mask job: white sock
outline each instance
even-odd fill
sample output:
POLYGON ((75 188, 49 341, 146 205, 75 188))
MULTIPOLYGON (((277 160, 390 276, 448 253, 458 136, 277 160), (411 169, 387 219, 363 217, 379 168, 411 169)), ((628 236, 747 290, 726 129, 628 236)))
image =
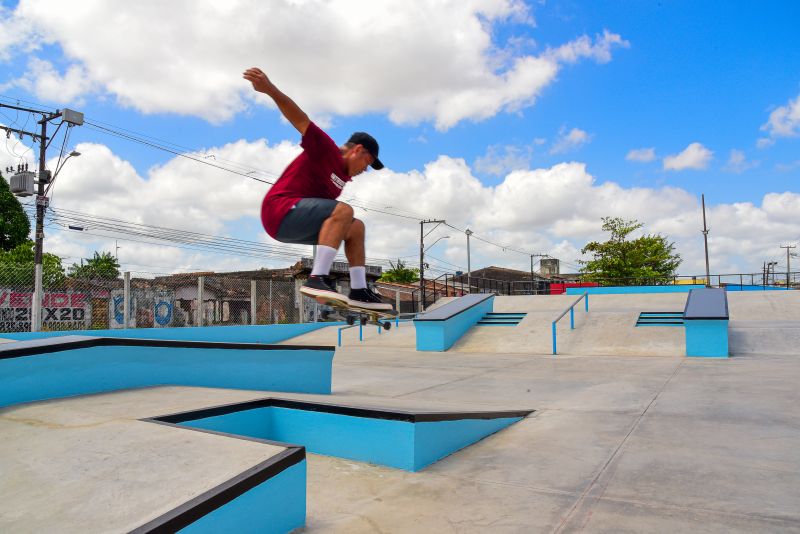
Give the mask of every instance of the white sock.
POLYGON ((337 249, 328 246, 318 245, 317 248, 313 268, 311 274, 313 276, 327 276, 330 272, 332 264, 337 253, 337 249))
POLYGON ((351 289, 362 289, 367 287, 366 278, 366 271, 365 266, 359 266, 355 267, 349 267, 350 277, 350 283, 351 289))

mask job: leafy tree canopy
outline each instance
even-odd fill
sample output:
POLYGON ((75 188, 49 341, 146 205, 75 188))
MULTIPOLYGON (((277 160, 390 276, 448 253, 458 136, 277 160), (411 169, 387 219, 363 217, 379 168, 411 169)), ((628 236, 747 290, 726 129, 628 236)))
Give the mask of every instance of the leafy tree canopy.
POLYGON ((74 263, 70 268, 69 275, 75 278, 88 279, 94 279, 113 280, 118 278, 120 274, 120 265, 115 257, 108 252, 101 253, 95 252, 93 257, 87 260, 80 265, 74 263))
POLYGON ((31 230, 30 222, 19 201, 11 192, 9 186, 4 177, 0 173, 0 250, 5 251, 9 251, 26 242, 31 230))
MULTIPOLYGON (((34 275, 35 271, 34 264, 35 257, 34 242, 30 240, 26 240, 21 244, 8 251, 0 250, 0 286, 12 288, 32 288, 34 284, 34 275)), ((57 286, 63 282, 65 278, 64 269, 61 262, 61 258, 53 254, 44 253, 42 260, 42 272, 43 284, 44 288, 57 286)))
POLYGON ((419 281, 419 269, 413 268, 407 268, 403 262, 398 258, 396 265, 390 261, 391 269, 384 271, 379 281, 398 283, 404 283, 408 284, 419 281))
POLYGON ((681 256, 674 252, 674 243, 670 243, 665 236, 648 234, 632 240, 627 238, 631 233, 643 227, 643 224, 635 220, 624 220, 618 217, 603 217, 602 231, 610 232, 610 239, 604 242, 590 242, 580 251, 584 254, 591 253, 593 257, 587 261, 578 261, 584 266, 580 269, 586 280, 619 285, 640 283, 644 279, 656 279, 667 280, 674 276, 677 269, 682 262, 681 256))

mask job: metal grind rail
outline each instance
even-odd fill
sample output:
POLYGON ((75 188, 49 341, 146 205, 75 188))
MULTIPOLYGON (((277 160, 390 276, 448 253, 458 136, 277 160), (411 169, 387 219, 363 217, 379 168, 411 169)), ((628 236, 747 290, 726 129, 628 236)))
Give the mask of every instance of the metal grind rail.
MULTIPOLYGON (((363 325, 360 321, 356 321, 353 325, 340 326, 337 331, 338 339, 338 346, 342 347, 342 331, 350 328, 359 327, 359 342, 363 341, 363 325)), ((395 327, 399 327, 400 322, 406 322, 413 321, 413 318, 418 315, 416 312, 397 314, 394 319, 395 327)), ((382 334, 382 328, 378 324, 377 329, 379 334, 382 334)))
POLYGON ((588 314, 589 308, 589 304, 588 291, 581 294, 581 296, 577 299, 554 320, 552 322, 552 341, 553 355, 557 355, 557 324, 569 311, 570 317, 570 329, 574 329, 574 307, 583 299, 585 303, 585 310, 588 314))

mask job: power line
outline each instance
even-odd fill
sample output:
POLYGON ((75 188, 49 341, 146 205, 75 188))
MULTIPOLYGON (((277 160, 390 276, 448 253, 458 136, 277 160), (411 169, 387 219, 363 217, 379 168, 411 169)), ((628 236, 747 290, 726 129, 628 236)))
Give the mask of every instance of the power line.
MULTIPOLYGON (((207 158, 212 157, 216 160, 216 156, 212 153, 204 158, 200 158, 187 153, 188 148, 175 143, 129 130, 101 121, 85 119, 84 125, 93 130, 134 142, 184 158, 208 166, 273 186, 275 181, 262 179, 252 175, 258 173, 275 178, 276 174, 243 165, 233 162, 229 162, 230 166, 248 170, 244 172, 207 161, 207 158)), ((349 197, 348 202, 354 206, 369 212, 378 213, 413 220, 423 220, 428 217, 411 211, 367 201, 362 201, 354 197, 349 197)), ((543 255, 523 251, 510 246, 494 242, 473 233, 472 237, 495 247, 527 256, 541 256, 543 255)), ((466 230, 449 224, 444 224, 462 233, 466 230)), ((11 98, 0 94, 0 98, 11 100, 11 98)), ((197 149, 193 152, 202 152, 197 149)))
MULTIPOLYGON (((256 258, 263 257, 275 258, 295 261, 303 257, 309 257, 306 247, 279 246, 228 237, 217 236, 159 226, 149 225, 83 213, 61 208, 56 209, 51 207, 49 211, 51 215, 50 222, 59 226, 63 231, 76 230, 84 234, 107 238, 121 238, 125 240, 147 244, 174 247, 197 251, 231 254, 256 258), (151 241, 152 239, 175 244, 167 245, 151 241), (119 237, 123 235, 131 237, 119 237)), ((369 264, 389 267, 390 259, 368 257, 369 264)), ((30 204, 25 204, 26 212, 30 212, 34 207, 30 204)))

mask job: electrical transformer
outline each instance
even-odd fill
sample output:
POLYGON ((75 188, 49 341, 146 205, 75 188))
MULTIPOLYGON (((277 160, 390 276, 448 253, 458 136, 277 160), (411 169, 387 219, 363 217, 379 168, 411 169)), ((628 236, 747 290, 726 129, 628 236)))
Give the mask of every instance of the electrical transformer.
POLYGON ((34 187, 35 173, 30 171, 22 171, 11 176, 9 183, 11 193, 15 195, 23 197, 28 196, 32 196, 34 193, 34 187))

